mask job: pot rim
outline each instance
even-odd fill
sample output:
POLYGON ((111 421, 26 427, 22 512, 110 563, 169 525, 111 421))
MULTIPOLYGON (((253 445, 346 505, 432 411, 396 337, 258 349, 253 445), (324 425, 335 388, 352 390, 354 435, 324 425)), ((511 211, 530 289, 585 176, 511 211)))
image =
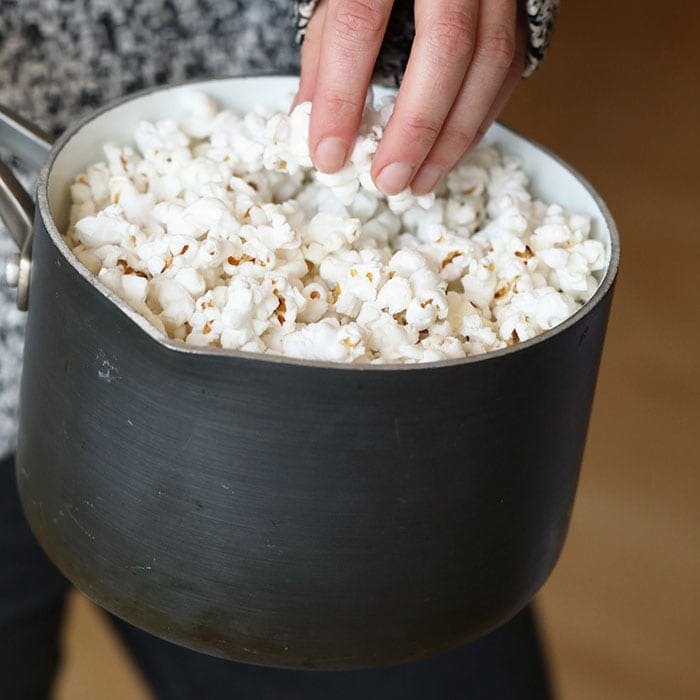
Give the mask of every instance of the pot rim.
POLYGON ((588 192, 601 212, 610 236, 609 260, 605 273, 594 295, 571 316, 553 328, 530 339, 508 347, 462 358, 421 363, 358 364, 311 360, 220 348, 193 346, 165 336, 92 274, 74 255, 54 222, 49 202, 48 191, 49 176, 57 156, 74 136, 90 122, 121 105, 157 92, 190 85, 201 85, 204 90, 207 84, 239 79, 298 77, 294 74, 277 71, 234 75, 218 78, 199 78, 150 87, 110 101, 75 122, 56 140, 37 179, 37 203, 42 222, 53 243, 75 271, 102 294, 143 331, 155 345, 168 351, 193 356, 226 357, 244 360, 313 368, 363 372, 406 371, 438 369, 484 362, 527 350, 553 339, 579 322, 593 310, 611 291, 619 269, 620 253, 619 234, 614 219, 602 198, 589 182, 574 168, 547 148, 498 121, 500 127, 537 148, 571 173, 588 192))

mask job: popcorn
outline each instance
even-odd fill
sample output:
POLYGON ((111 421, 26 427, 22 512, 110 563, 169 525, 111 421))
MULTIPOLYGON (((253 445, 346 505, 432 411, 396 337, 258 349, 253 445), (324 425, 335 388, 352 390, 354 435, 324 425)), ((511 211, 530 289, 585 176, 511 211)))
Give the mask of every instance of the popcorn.
POLYGON ((493 300, 498 284, 498 280, 495 265, 483 259, 481 260, 473 259, 469 261, 469 266, 466 273, 461 279, 463 291, 463 298, 483 310, 487 312, 493 300))
POLYGON ((376 300, 378 308, 389 312, 392 316, 406 310, 411 302, 413 294, 410 282, 406 277, 398 276, 394 276, 383 285, 377 296, 376 300))
POLYGON ((87 247, 91 248, 109 244, 120 244, 133 232, 137 232, 139 228, 123 217, 123 211, 119 205, 112 205, 99 212, 94 216, 88 216, 79 220, 75 225, 74 229, 77 240, 87 247))
POLYGON ((381 309, 376 305, 369 303, 364 305, 357 319, 358 326, 365 328, 368 335, 369 345, 377 350, 382 360, 391 362, 404 360, 407 352, 406 348, 412 347, 418 342, 419 334, 415 328, 407 325, 381 309))
POLYGON ((189 113, 187 119, 182 122, 181 127, 184 132, 188 135, 195 138, 202 139, 210 135, 214 121, 219 111, 217 103, 210 97, 204 93, 196 91, 191 91, 185 95, 185 104, 189 113))
POLYGON ((332 214, 320 212, 308 224, 305 239, 304 254, 305 258, 314 264, 319 265, 330 254, 348 247, 358 236, 360 232, 360 219, 348 219, 332 214))
POLYGON ((406 351, 405 361, 426 362, 432 362, 445 360, 462 358, 466 356, 466 351, 464 345, 457 338, 449 336, 447 337, 437 335, 435 336, 429 336, 416 345, 409 346, 406 351))
POLYGON ((489 147, 479 147, 466 156, 432 194, 415 197, 409 189, 391 197, 382 194, 371 179, 371 164, 393 109, 393 99, 367 100, 358 137, 345 167, 333 175, 314 171, 307 141, 312 104, 302 103, 290 113, 259 109, 241 116, 219 108, 208 95, 192 92, 185 97, 186 116, 180 121, 141 122, 134 130, 134 146, 105 144, 105 162, 90 165, 70 186, 71 209, 66 237, 80 263, 163 334, 190 345, 215 347, 330 362, 361 363, 411 363, 453 360, 523 342, 562 323, 593 295, 607 263, 606 246, 592 238, 589 218, 533 199, 520 162, 489 147))
POLYGON ((306 302, 299 310, 297 314, 297 319, 304 323, 312 323, 321 320, 326 314, 330 306, 328 289, 322 284, 318 282, 311 282, 303 288, 302 293, 306 302))
POLYGON ((275 171, 294 175, 304 168, 308 169, 312 167, 307 135, 309 130, 311 107, 311 103, 307 102, 301 105, 289 115, 278 113, 268 123, 266 129, 266 138, 267 142, 263 154, 263 164, 266 170, 275 171))
POLYGON ((447 316, 448 307, 446 295, 436 290, 431 292, 421 291, 411 300, 406 311, 405 317, 407 325, 412 326, 422 331, 430 329, 435 324, 437 320, 444 320, 447 316))
POLYGON ((195 305, 192 297, 182 284, 174 280, 162 277, 154 279, 149 286, 149 300, 160 308, 159 317, 167 329, 171 330, 180 326, 187 322, 194 312, 195 305))
POLYGON ((282 344, 284 354, 288 356, 303 359, 337 362, 352 362, 362 357, 366 353, 363 337, 363 332, 357 324, 351 323, 343 325, 335 318, 325 318, 318 322, 308 324, 285 337, 282 344))
POLYGON ((525 292, 514 295, 510 303, 497 308, 495 313, 499 326, 499 335, 504 341, 513 340, 517 342, 528 339, 557 325, 574 313, 577 307, 576 303, 551 287, 543 287, 530 292, 525 292))

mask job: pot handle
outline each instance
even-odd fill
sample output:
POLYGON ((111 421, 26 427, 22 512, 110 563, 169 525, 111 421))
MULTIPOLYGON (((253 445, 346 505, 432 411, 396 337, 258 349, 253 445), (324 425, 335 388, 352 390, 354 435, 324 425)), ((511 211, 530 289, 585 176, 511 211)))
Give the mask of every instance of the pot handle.
MULTIPOLYGON (((10 256, 5 265, 5 279, 8 286, 17 288, 17 305, 20 310, 27 310, 31 262, 31 249, 34 213, 34 205, 30 196, 7 165, 0 161, 0 218, 4 223, 20 252, 10 256)), ((42 166, 52 145, 50 138, 39 129, 4 107, 0 106, 0 146, 5 147, 18 158, 34 169, 42 166)))

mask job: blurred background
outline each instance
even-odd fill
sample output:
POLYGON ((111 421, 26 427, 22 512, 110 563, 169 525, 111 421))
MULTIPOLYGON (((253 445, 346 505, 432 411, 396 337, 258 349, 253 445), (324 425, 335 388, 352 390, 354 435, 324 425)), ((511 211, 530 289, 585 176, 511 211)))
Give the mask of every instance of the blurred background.
MULTIPOLYGON (((538 600, 556 685, 562 700, 680 700, 700 698, 700 426, 700 279, 698 272, 700 241, 700 87, 700 2, 563 0, 553 47, 539 73, 522 85, 502 120, 558 153, 583 173, 603 195, 619 225, 623 243, 623 258, 571 531, 560 562, 538 600)), ((58 692, 58 700, 141 700, 150 696, 103 617, 77 593, 72 600, 67 631, 67 652, 58 692)))

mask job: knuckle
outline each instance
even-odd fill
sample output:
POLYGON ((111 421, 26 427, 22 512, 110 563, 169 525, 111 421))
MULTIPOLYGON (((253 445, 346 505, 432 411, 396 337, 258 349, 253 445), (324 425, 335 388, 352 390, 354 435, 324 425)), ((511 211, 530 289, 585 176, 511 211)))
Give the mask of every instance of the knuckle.
POLYGON ((427 142, 432 143, 438 136, 441 130, 440 126, 428 117, 417 114, 411 114, 404 117, 403 122, 404 129, 409 139, 416 140, 421 143, 427 142))
POLYGON ((453 127, 447 127, 445 130, 444 136, 446 143, 451 150, 463 149, 466 145, 472 141, 475 136, 475 132, 462 127, 455 126, 453 127))
POLYGON ((474 17, 471 12, 464 10, 451 10, 443 13, 440 18, 436 23, 436 27, 447 37, 456 39, 460 38, 464 40, 468 39, 473 33, 475 26, 474 17))
POLYGON ((357 100, 348 95, 336 92, 333 92, 324 96, 324 101, 327 109, 330 113, 345 115, 358 111, 357 100))
POLYGON ((464 129, 456 128, 446 128, 440 138, 438 146, 434 149, 434 153, 431 157, 436 162, 445 170, 449 170, 458 162, 465 150, 476 137, 475 133, 464 129))
POLYGON ((373 0, 341 0, 337 7, 334 18, 335 30, 339 37, 354 42, 363 42, 380 38, 384 24, 384 3, 373 0))
POLYGON ((505 26, 501 26, 490 29, 479 42, 477 49, 477 53, 480 58, 500 68, 507 69, 512 64, 516 51, 514 34, 510 28, 505 26))
POLYGON ((453 53, 458 54, 467 53, 470 49, 475 26, 473 17, 468 11, 450 11, 442 14, 432 22, 428 23, 425 32, 430 43, 444 52, 449 54, 453 53))

